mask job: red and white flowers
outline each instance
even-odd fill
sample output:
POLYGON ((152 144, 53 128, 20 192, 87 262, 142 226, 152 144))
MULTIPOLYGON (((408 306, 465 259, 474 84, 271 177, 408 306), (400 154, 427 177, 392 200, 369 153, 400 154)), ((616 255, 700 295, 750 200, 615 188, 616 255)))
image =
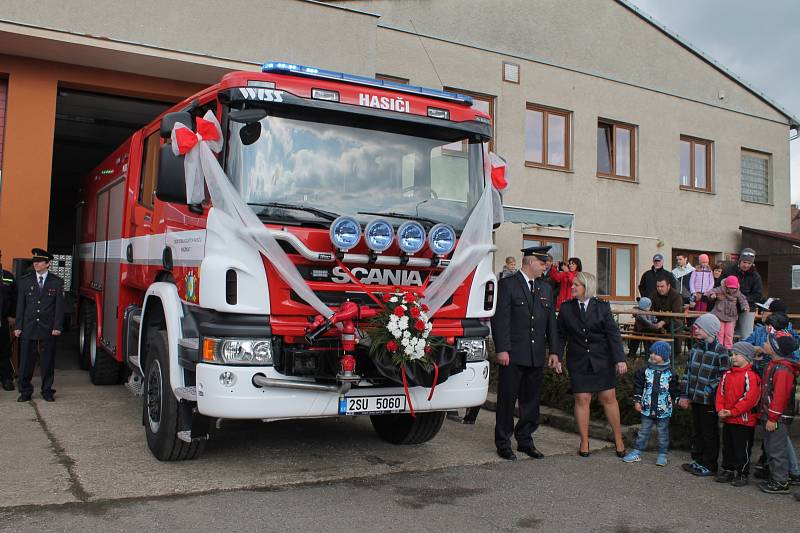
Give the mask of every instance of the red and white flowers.
POLYGON ((393 361, 399 366, 412 361, 417 361, 424 364, 430 363, 429 355, 432 349, 429 337, 433 325, 429 320, 427 305, 419 303, 419 294, 412 291, 385 293, 383 300, 385 307, 383 312, 378 315, 373 323, 374 328, 372 335, 375 346, 385 346, 386 350, 392 354, 393 361))

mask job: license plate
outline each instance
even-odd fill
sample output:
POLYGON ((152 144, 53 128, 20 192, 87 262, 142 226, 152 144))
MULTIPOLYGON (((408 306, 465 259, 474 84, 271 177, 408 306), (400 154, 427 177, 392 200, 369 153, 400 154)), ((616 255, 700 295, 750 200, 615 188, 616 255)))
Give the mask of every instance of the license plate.
POLYGON ((392 396, 373 396, 341 397, 339 403, 339 415, 363 415, 404 412, 406 408, 406 398, 402 395, 394 395, 392 396))

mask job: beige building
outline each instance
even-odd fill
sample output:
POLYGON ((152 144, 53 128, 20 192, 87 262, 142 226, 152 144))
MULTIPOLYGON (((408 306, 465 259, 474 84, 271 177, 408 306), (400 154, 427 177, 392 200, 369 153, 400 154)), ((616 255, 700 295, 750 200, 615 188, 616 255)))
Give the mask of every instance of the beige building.
POLYGON ((618 302, 633 299, 639 277, 659 251, 671 262, 676 251, 708 252, 723 260, 739 250, 739 225, 789 232, 789 137, 799 121, 767 98, 621 0, 577 0, 567 3, 551 0, 275 0, 268 2, 237 0, 221 3, 138 1, 72 2, 7 0, 0 5, 0 95, 5 117, 0 204, 0 233, 7 258, 26 255, 33 241, 64 249, 71 245, 64 220, 72 210, 76 177, 96 163, 123 132, 138 128, 165 106, 236 69, 257 69, 264 60, 278 59, 370 76, 387 76, 429 87, 444 87, 471 94, 494 118, 494 149, 508 160, 513 181, 504 203, 540 212, 509 210, 509 221, 496 234, 498 265, 528 242, 553 242, 557 255, 581 257, 585 269, 600 274, 602 292, 618 302), (36 215, 30 224, 19 224, 23 213, 36 215))

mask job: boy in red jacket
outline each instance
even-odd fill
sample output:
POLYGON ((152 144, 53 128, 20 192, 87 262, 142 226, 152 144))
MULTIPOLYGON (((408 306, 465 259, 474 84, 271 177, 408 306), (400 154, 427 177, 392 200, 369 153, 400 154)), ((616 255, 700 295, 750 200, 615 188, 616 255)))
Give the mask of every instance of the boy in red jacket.
POLYGON ((770 334, 764 345, 764 351, 773 357, 763 377, 761 408, 761 415, 765 425, 764 447, 768 457, 770 479, 761 483, 759 487, 763 492, 774 494, 789 494, 787 445, 788 427, 793 419, 794 409, 795 382, 798 371, 797 367, 789 358, 798 346, 792 335, 784 331, 778 331, 770 334))
POLYGON ((757 408, 761 395, 760 379, 750 366, 756 349, 751 343, 737 342, 732 346, 731 361, 732 368, 722 375, 716 394, 716 408, 719 417, 724 422, 722 434, 723 447, 722 452, 722 468, 718 473, 714 481, 728 483, 740 488, 748 483, 749 467, 755 429, 758 419, 757 408))

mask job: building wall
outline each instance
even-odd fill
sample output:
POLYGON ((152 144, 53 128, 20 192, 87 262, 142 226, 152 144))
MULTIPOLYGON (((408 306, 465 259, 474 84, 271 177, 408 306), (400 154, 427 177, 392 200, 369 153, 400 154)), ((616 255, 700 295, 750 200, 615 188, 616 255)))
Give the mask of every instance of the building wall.
POLYGON ((3 152, 2 187, 0 191, 0 230, 2 250, 10 266, 10 260, 15 257, 28 257, 33 246, 47 246, 53 143, 57 90, 60 85, 120 95, 167 101, 177 101, 201 89, 198 85, 123 73, 34 60, 18 57, 0 55, 0 73, 8 77, 8 96, 6 114, 6 134, 3 152))
MULTIPOLYGON (((652 255, 658 251, 669 257, 672 247, 730 253, 739 249, 739 226, 744 219, 752 226, 787 232, 790 189, 788 126, 769 119, 750 116, 661 93, 531 61, 520 61, 521 81, 520 85, 501 81, 503 55, 383 28, 378 43, 378 72, 410 77, 412 84, 445 85, 495 96, 496 150, 509 161, 512 182, 504 200, 511 205, 572 212, 576 214, 574 253, 583 259, 586 270, 596 271, 596 241, 621 242, 638 245, 638 274, 650 267, 652 255), (525 167, 524 113, 526 101, 572 111, 572 171, 562 171, 525 167), (637 183, 596 177, 596 130, 598 118, 612 119, 638 125, 637 183), (679 189, 679 141, 681 133, 713 141, 714 193, 710 194, 679 189), (743 147, 772 153, 773 205, 741 202, 740 154, 743 147), (431 67, 426 55, 437 58, 437 73, 431 67)), ((505 225, 497 234, 498 259, 519 251, 523 227, 516 225, 505 225)), ((524 233, 567 236, 562 230, 529 228, 524 233)))
POLYGON ((365 75, 374 75, 374 56, 376 37, 376 16, 314 2, 283 0, 264 2, 248 0, 230 0, 223 2, 140 0, 133 2, 122 0, 73 0, 66 2, 55 0, 43 0, 31 3, 25 0, 4 0, 0 5, 0 21, 8 21, 131 43, 139 43, 152 47, 255 63, 277 60, 298 62, 365 75))

